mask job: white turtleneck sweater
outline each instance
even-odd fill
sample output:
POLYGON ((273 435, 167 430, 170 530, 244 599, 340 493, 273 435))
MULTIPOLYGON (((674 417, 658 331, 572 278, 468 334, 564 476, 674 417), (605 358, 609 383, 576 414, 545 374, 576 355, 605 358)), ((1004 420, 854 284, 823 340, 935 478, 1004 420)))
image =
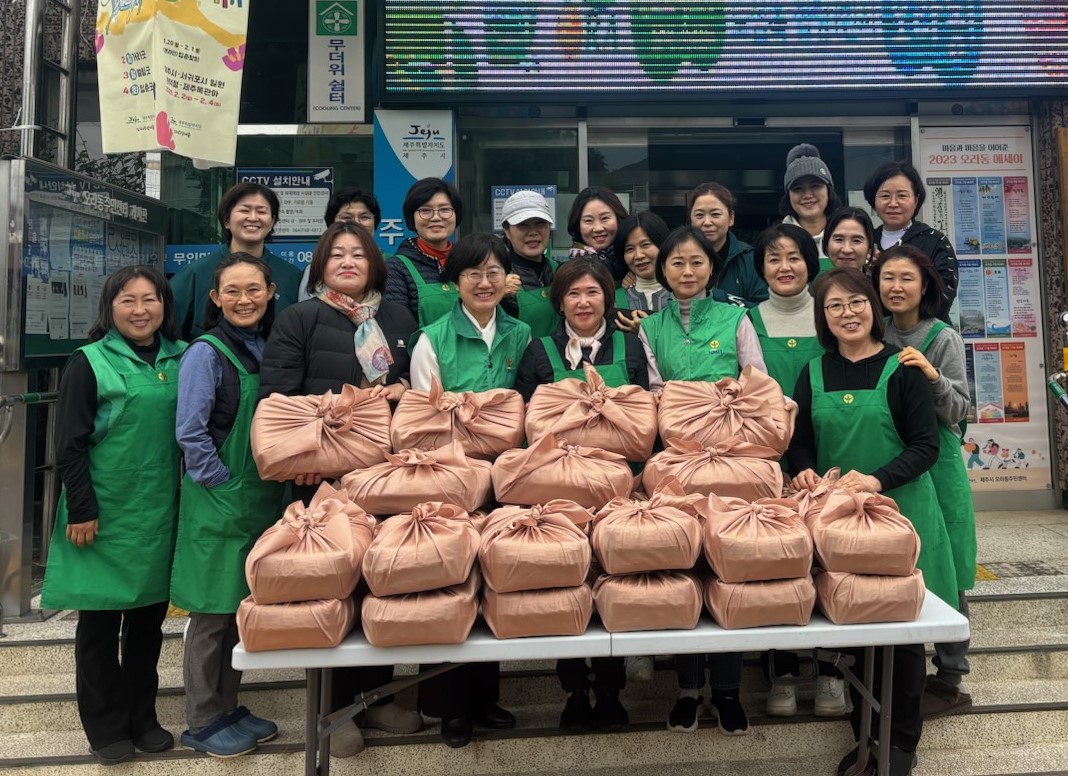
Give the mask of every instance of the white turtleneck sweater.
POLYGON ((802 292, 790 297, 781 296, 769 289, 769 299, 760 303, 758 309, 767 329, 769 336, 774 338, 789 337, 816 337, 814 314, 814 300, 807 288, 802 292))

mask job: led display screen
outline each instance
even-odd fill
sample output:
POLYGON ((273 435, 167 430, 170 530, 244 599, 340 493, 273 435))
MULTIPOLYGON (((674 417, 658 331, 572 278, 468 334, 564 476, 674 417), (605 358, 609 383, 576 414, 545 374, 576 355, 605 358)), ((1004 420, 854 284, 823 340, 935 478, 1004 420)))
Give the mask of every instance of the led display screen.
POLYGON ((782 0, 775 2, 667 2, 663 0, 472 0, 463 2, 386 0, 382 21, 385 56, 384 99, 448 93, 454 95, 540 99, 556 94, 605 95, 709 93, 727 96, 777 92, 886 89, 930 93, 948 89, 1051 90, 1068 86, 1068 2, 996 2, 992 0, 911 2, 900 0, 833 2, 782 0))

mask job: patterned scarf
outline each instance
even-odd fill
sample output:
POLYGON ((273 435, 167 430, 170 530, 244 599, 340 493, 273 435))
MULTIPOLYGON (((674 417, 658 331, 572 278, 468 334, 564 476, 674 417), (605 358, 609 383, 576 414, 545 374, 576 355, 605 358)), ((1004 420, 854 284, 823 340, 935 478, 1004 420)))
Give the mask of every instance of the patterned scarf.
POLYGON ((571 370, 579 369, 583 359, 583 348, 590 348, 589 361, 592 365, 601 346, 601 338, 606 334, 606 321, 602 320, 600 327, 592 337, 583 337, 575 333, 569 323, 565 321, 565 332, 569 337, 564 354, 571 370))
POLYGON ((326 304, 346 315, 356 328, 354 335, 355 354, 361 366, 364 376, 371 386, 383 382, 394 360, 384 333, 375 318, 382 300, 381 293, 377 291, 367 291, 362 302, 357 302, 349 296, 320 286, 317 297, 326 304))

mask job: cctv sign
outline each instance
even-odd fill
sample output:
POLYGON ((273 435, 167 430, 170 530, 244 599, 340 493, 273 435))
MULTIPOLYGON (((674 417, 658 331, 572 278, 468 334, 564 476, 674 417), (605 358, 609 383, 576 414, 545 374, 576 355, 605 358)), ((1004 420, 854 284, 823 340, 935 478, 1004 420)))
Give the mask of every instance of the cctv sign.
POLYGON ((279 219, 274 232, 276 238, 318 238, 325 227, 324 214, 333 190, 333 167, 319 168, 237 168, 237 183, 249 182, 258 183, 272 189, 279 198, 280 206, 279 219))

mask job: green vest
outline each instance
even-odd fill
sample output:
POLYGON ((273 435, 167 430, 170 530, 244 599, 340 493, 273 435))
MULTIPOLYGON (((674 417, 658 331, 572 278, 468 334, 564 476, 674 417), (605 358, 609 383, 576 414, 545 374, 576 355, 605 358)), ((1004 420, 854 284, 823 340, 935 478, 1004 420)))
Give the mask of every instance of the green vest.
POLYGON ((768 374, 776 381, 786 395, 792 395, 803 366, 824 352, 816 336, 798 337, 770 337, 758 306, 748 309, 749 316, 757 333, 768 374))
POLYGON ((746 309, 707 298, 691 302, 689 333, 682 326, 678 300, 673 300, 663 309, 642 320, 641 324, 663 380, 714 381, 727 377, 737 377, 741 371, 737 348, 737 328, 746 314, 746 309))
POLYGON ((186 474, 182 483, 178 530, 171 582, 171 601, 177 606, 192 612, 226 614, 235 613, 241 600, 249 595, 245 574, 245 560, 254 543, 279 517, 283 484, 261 480, 250 448, 250 429, 260 382, 258 374, 250 374, 227 346, 213 335, 205 335, 199 339, 210 344, 237 369, 240 385, 238 411, 230 431, 219 451, 220 458, 231 474, 228 480, 210 489, 198 484, 186 474))
MULTIPOLYGON (((550 335, 559 326, 561 317, 558 311, 554 309, 550 297, 550 290, 549 285, 531 289, 521 289, 516 295, 518 310, 518 319, 529 324, 532 338, 538 338, 550 335)), ((545 259, 555 274, 559 264, 551 259, 545 259)))
MULTIPOLYGON (((630 383, 627 365, 625 337, 621 331, 617 330, 612 335, 613 360, 607 364, 593 365, 607 387, 620 387, 630 383)), ((573 370, 569 369, 561 357, 555 342, 551 337, 544 336, 541 341, 553 371, 554 382, 558 382, 564 379, 573 378, 585 381, 585 371, 581 367, 573 370)))
POLYGON ((41 604, 47 609, 122 610, 168 601, 179 500, 180 452, 175 437, 179 358, 187 345, 162 338, 154 367, 139 359, 121 336, 113 329, 102 339, 81 348, 97 380, 97 410, 88 450, 90 476, 99 507, 99 528, 93 544, 78 548, 66 539, 67 515, 66 492, 61 495, 51 542, 41 604))
POLYGON ((418 269, 409 258, 397 253, 394 258, 398 259, 407 269, 416 287, 418 299, 418 325, 423 327, 447 315, 458 300, 458 290, 455 284, 446 282, 429 284, 422 276, 418 269))
POLYGON ((477 392, 500 388, 513 388, 516 379, 517 369, 523 353, 530 340, 530 327, 525 323, 509 316, 499 306, 496 311, 496 331, 492 347, 488 348, 473 323, 463 311, 462 302, 457 302, 450 313, 422 329, 421 333, 429 339, 437 358, 442 386, 448 392, 477 392))

